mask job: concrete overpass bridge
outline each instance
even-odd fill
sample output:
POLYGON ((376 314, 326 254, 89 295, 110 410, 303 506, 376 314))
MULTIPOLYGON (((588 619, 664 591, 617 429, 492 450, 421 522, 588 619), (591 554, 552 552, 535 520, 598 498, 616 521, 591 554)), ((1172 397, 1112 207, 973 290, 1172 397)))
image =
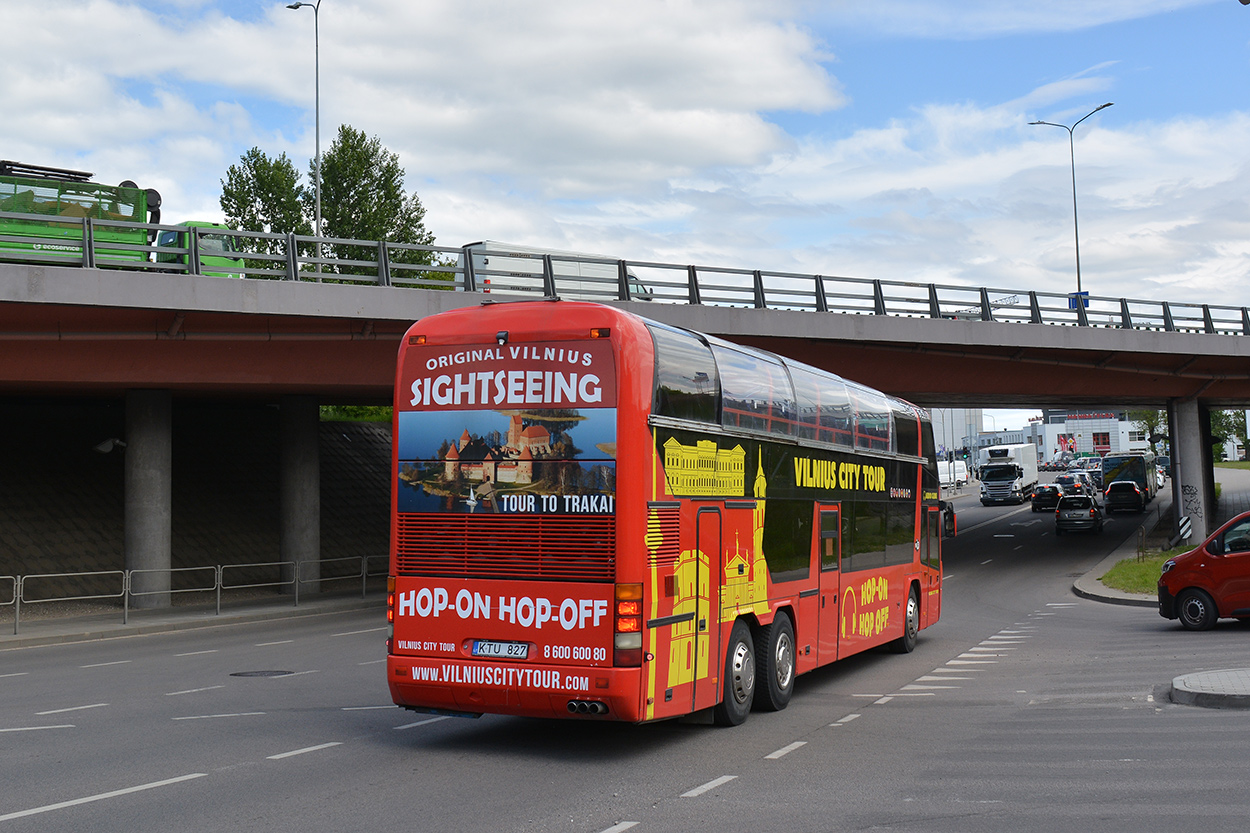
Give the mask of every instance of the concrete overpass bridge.
MULTIPOLYGON (((15 403, 34 397, 67 401, 102 397, 126 402, 126 568, 169 567, 171 402, 251 401, 278 405, 281 412, 281 559, 316 563, 319 550, 317 423, 320 403, 390 403, 398 341, 413 320, 455 307, 570 291, 558 263, 539 257, 533 274, 475 268, 470 251, 459 253, 470 268, 442 267, 397 280, 379 249, 376 275, 341 284, 318 281, 305 262, 247 279, 36 263, 0 263, 0 395, 15 403)), ((1250 316, 1245 309, 1098 298, 1074 304, 1067 296, 620 261, 598 298, 661 321, 772 350, 927 406, 1096 405, 1167 408, 1173 440, 1175 502, 1192 518, 1195 536, 1205 535, 1213 494, 1208 411, 1250 405, 1250 316)), ((584 277, 575 283, 576 295, 594 294, 584 277)), ((158 594, 144 598, 151 604, 168 603, 158 594)))

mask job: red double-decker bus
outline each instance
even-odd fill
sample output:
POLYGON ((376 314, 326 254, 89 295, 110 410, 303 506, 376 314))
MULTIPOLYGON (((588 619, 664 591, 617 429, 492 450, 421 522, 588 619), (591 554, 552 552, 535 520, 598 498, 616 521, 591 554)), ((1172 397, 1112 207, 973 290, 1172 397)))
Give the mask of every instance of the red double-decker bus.
POLYGON ((740 724, 753 707, 781 710, 791 698, 797 674, 885 643, 910 652, 920 631, 938 620, 941 602, 940 511, 932 430, 926 413, 908 403, 785 358, 591 303, 548 300, 492 304, 430 316, 410 328, 399 351, 393 430, 393 503, 387 675, 394 702, 410 709, 469 715, 489 713, 645 722, 710 710, 718 724, 740 724))

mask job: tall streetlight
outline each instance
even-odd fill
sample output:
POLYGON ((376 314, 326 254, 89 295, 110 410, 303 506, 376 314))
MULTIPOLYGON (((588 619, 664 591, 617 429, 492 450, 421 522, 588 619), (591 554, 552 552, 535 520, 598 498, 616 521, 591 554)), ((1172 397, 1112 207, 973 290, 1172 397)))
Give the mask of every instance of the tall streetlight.
POLYGON ((321 0, 315 0, 315 2, 294 2, 288 5, 288 9, 297 10, 303 7, 311 7, 314 11, 315 71, 315 143, 315 235, 318 239, 317 246, 317 272, 321 271, 321 253, 320 249, 321 227, 321 168, 319 102, 319 7, 321 0))
POLYGON ((1063 128, 1069 132, 1070 144, 1070 151, 1074 213, 1074 228, 1076 260, 1077 294, 1073 304, 1082 304, 1081 293, 1082 289, 1080 268, 1079 249, 1079 231, 1077 219, 1077 199, 1075 171, 1073 132, 1076 126, 1093 114, 1113 105, 1112 101, 1099 106, 1078 120, 1071 126, 1043 121, 1030 122, 1029 125, 1049 125, 1063 128))

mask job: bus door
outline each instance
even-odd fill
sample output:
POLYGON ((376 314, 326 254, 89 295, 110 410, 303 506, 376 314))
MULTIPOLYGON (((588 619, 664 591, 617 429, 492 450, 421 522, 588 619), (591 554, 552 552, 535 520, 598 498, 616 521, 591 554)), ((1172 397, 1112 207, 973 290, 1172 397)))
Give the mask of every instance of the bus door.
POLYGON ((926 506, 924 513, 924 538, 922 552, 922 591, 924 595, 921 613, 921 628, 925 627, 936 622, 940 616, 942 575, 941 554, 941 542, 944 518, 940 506, 926 506))
POLYGON ((695 636, 694 677, 692 700, 692 711, 708 708, 719 702, 722 687, 720 677, 723 665, 720 647, 720 604, 721 566, 724 556, 722 545, 722 517, 718 507, 700 507, 696 516, 696 537, 699 555, 696 560, 696 605, 694 627, 695 636))
POLYGON ((818 505, 818 522, 815 529, 818 540, 820 565, 819 580, 818 647, 818 664, 826 664, 837 659, 839 617, 839 576, 841 553, 841 517, 840 504, 818 505))

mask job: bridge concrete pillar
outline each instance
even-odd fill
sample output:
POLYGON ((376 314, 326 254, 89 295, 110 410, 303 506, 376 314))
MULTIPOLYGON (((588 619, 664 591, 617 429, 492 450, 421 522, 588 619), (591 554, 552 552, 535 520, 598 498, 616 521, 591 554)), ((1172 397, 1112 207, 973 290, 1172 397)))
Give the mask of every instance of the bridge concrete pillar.
POLYGON ((130 603, 137 608, 162 608, 170 606, 172 521, 172 420, 171 393, 167 390, 128 390, 125 401, 124 533, 124 560, 126 569, 144 571, 131 576, 132 590, 139 594, 130 603))
POLYGON ((1170 442, 1172 455, 1172 481, 1174 514, 1178 525, 1181 516, 1188 516, 1192 524, 1192 533, 1188 543, 1195 544, 1204 539, 1215 526, 1214 475, 1211 453, 1210 422, 1209 410, 1196 399, 1172 399, 1168 408, 1170 442))
MULTIPOLYGON (((320 488, 319 465, 319 403, 315 397, 290 395, 282 397, 280 403, 280 560, 298 563, 298 577, 301 581, 300 593, 318 592, 320 572, 320 488)), ((285 578, 292 578, 289 568, 285 568, 285 578)))

